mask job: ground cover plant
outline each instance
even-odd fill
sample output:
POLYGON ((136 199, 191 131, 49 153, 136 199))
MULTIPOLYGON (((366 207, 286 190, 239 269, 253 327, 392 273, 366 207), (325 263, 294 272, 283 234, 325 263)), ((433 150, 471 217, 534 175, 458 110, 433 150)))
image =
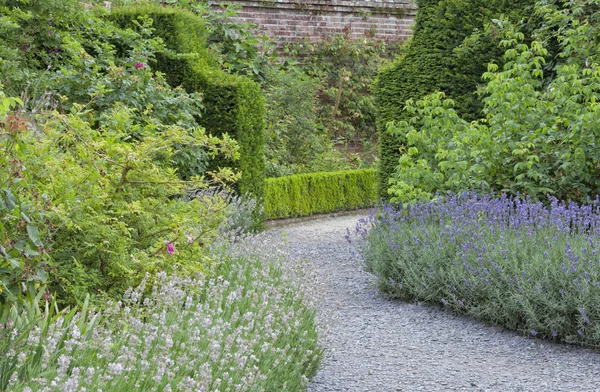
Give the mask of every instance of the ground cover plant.
POLYGON ((377 276, 379 289, 391 297, 437 304, 493 324, 542 338, 600 347, 600 254, 600 199, 583 205, 550 199, 548 205, 527 198, 479 196, 472 191, 460 195, 398 206, 384 206, 379 214, 374 214, 359 223, 355 232, 360 239, 366 268, 377 276))
POLYGON ((129 390, 164 391, 249 391, 302 390, 316 369, 321 357, 314 317, 315 292, 310 291, 311 279, 302 266, 291 262, 286 253, 261 238, 253 237, 239 240, 234 246, 224 243, 214 248, 212 254, 213 267, 209 273, 187 278, 159 273, 151 288, 145 288, 146 280, 136 289, 127 291, 121 301, 110 303, 101 310, 85 305, 79 310, 56 312, 53 305, 31 304, 23 314, 13 308, 9 324, 0 324, 0 351, 4 353, 0 359, 0 391, 48 391, 57 389, 75 391, 120 391, 129 390))

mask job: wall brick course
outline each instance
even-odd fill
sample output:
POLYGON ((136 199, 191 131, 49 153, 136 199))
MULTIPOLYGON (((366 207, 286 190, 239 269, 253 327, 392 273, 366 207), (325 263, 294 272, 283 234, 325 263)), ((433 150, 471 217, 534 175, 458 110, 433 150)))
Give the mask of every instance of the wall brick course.
MULTIPOLYGON (((388 41, 401 41, 409 38, 412 33, 411 29, 416 13, 416 6, 412 0, 229 0, 228 3, 241 6, 237 20, 241 22, 256 24, 258 32, 271 37, 276 41, 279 47, 283 47, 286 43, 306 38, 314 42, 327 39, 330 35, 347 33, 353 38, 357 39, 374 34, 374 38, 382 39, 388 41)), ((210 5, 216 10, 220 9, 217 1, 210 5)))

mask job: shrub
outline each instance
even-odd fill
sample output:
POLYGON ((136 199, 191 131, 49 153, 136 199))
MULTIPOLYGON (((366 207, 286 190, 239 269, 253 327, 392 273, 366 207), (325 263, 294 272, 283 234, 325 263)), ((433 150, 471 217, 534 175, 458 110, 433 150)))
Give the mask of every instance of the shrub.
POLYGON ((264 34, 258 35, 254 24, 241 22, 238 17, 238 11, 242 6, 234 4, 219 4, 221 8, 217 10, 212 7, 210 2, 204 1, 176 0, 116 0, 111 3, 120 6, 147 6, 151 4, 162 6, 176 7, 188 11, 201 17, 191 23, 196 24, 201 21, 205 32, 209 50, 216 55, 215 60, 229 73, 247 76, 261 83, 265 80, 267 74, 279 61, 279 56, 271 39, 264 34))
POLYGON ((238 162, 222 159, 211 162, 211 169, 227 166, 238 170, 242 175, 238 185, 238 191, 242 194, 247 192, 258 198, 262 198, 264 191, 264 99, 259 85, 248 79, 228 74, 215 67, 217 61, 206 52, 206 30, 201 18, 189 12, 180 9, 150 6, 146 7, 127 7, 115 10, 110 17, 123 26, 130 26, 141 17, 150 17, 154 22, 155 29, 154 36, 162 38, 169 52, 164 52, 156 58, 155 68, 165 73, 167 81, 173 86, 182 86, 187 92, 202 92, 204 109, 198 121, 211 135, 220 136, 227 133, 238 142, 240 149, 240 158, 238 162))
POLYGON ((206 173, 206 161, 220 154, 232 163, 238 154, 236 146, 225 133, 220 137, 209 137, 194 118, 201 112, 200 95, 169 86, 162 74, 152 71, 151 65, 167 50, 160 38, 152 36, 152 21, 143 15, 133 23, 131 29, 118 27, 106 18, 107 10, 73 0, 41 2, 6 2, 1 7, 0 30, 7 32, 7 39, 0 43, 0 77, 8 79, 8 88, 23 96, 23 112, 12 113, 2 127, 14 128, 0 139, 0 151, 6 153, 0 161, 7 174, 0 178, 7 195, 0 212, 6 230, 2 243, 9 255, 2 255, 12 267, 2 275, 2 303, 19 301, 11 296, 31 296, 48 271, 50 287, 58 296, 59 305, 81 302, 88 293, 94 303, 106 297, 118 298, 127 286, 140 281, 146 272, 168 271, 178 265, 180 273, 194 273, 206 267, 205 247, 215 236, 226 214, 226 201, 219 197, 188 198, 188 189, 232 182, 239 178, 227 168, 206 173), (24 213, 20 219, 12 217, 15 212, 24 213))
MULTIPOLYGON (((181 88, 171 88, 163 75, 150 69, 150 65, 165 48, 161 40, 152 36, 152 21, 147 18, 141 18, 133 29, 122 29, 105 19, 107 11, 101 8, 87 8, 75 0, 41 2, 8 2, 7 8, 2 8, 3 19, 6 23, 7 37, 0 45, 0 80, 4 80, 6 91, 23 99, 26 112, 39 112, 56 108, 67 112, 76 104, 85 105, 90 111, 88 115, 92 123, 101 118, 103 113, 112 110, 115 104, 123 104, 132 109, 136 122, 143 126, 150 124, 159 130, 174 124, 191 129, 198 126, 196 119, 202 109, 200 93, 187 93, 181 88)), ((177 167, 180 176, 188 178, 192 175, 201 175, 206 171, 208 156, 200 149, 178 146, 179 152, 172 163, 177 167)), ((132 131, 132 138, 140 137, 132 131)))
POLYGON ((336 172, 303 174, 291 176, 267 179, 265 197, 265 219, 273 219, 302 216, 363 208, 372 206, 377 202, 376 195, 375 171, 371 169, 362 169, 336 172))
MULTIPOLYGON (((395 177, 391 181, 390 193, 396 201, 408 201, 418 198, 430 198, 437 192, 457 192, 471 188, 485 189, 492 192, 522 193, 538 199, 550 194, 562 199, 584 201, 598 193, 600 181, 598 174, 598 133, 590 131, 598 121, 597 101, 600 95, 598 84, 600 77, 597 66, 579 52, 582 42, 587 43, 591 25, 574 23, 557 35, 561 50, 559 57, 565 59, 552 69, 552 78, 546 79, 543 71, 548 53, 542 41, 534 40, 528 45, 523 43, 524 35, 503 21, 504 27, 502 44, 506 49, 504 70, 500 71, 492 64, 484 77, 488 82, 485 91, 484 107, 485 119, 479 122, 468 122, 459 117, 449 101, 441 94, 435 94, 415 103, 409 101, 406 107, 410 120, 390 125, 390 130, 405 140, 395 177)), ((575 13, 570 17, 578 18, 575 13)))
POLYGON ((303 390, 320 362, 323 350, 318 346, 315 316, 315 293, 306 290, 308 275, 281 251, 260 238, 251 238, 234 245, 225 245, 213 254, 211 263, 215 265, 208 275, 186 278, 160 273, 150 290, 145 289, 146 280, 136 290, 129 290, 122 302, 110 303, 104 310, 97 310, 86 303, 78 310, 56 312, 54 305, 46 306, 44 312, 37 306, 30 306, 25 313, 11 312, 8 323, 0 325, 0 390, 23 391, 41 391, 48 387, 73 390, 105 391, 144 390, 150 391, 251 390, 303 390))
POLYGON ((580 205, 551 199, 548 207, 531 199, 480 197, 471 192, 398 208, 386 206, 381 213, 360 224, 356 231, 365 240, 362 247, 366 265, 377 277, 379 288, 392 298, 413 299, 440 305, 502 327, 544 338, 596 346, 600 345, 600 260, 598 253, 600 226, 600 202, 597 198, 592 204, 580 205))
MULTIPOLYGON (((265 93, 267 101, 265 144, 266 173, 268 177, 276 177, 316 171, 328 171, 323 162, 325 156, 330 155, 333 148, 323 129, 319 126, 319 122, 316 114, 318 82, 299 72, 273 71, 268 74, 268 87, 265 93)), ((332 169, 345 169, 341 163, 332 169)))
POLYGON ((489 62, 501 63, 503 53, 498 47, 498 40, 494 29, 483 29, 487 24, 491 23, 492 18, 498 18, 503 14, 518 18, 526 14, 526 10, 533 4, 533 0, 524 0, 517 2, 477 0, 419 0, 413 36, 403 55, 398 60, 381 70, 375 82, 374 93, 379 114, 378 121, 380 157, 379 186, 380 197, 388 199, 387 189, 389 179, 393 176, 404 140, 401 136, 386 132, 388 122, 406 120, 411 117, 403 110, 408 99, 418 100, 431 93, 441 91, 455 101, 457 111, 468 120, 481 118, 482 101, 474 95, 489 62))
POLYGON ((248 195, 238 195, 232 192, 224 194, 227 205, 225 215, 225 219, 219 226, 219 236, 230 235, 235 239, 255 231, 256 227, 255 216, 263 216, 262 211, 263 209, 262 200, 258 200, 248 195))
MULTIPOLYGON (((78 303, 90 293, 93 303, 105 297, 118 298, 128 286, 140 281, 146 272, 170 271, 178 266, 180 272, 193 273, 205 269, 207 261, 204 246, 217 236, 217 228, 224 219, 225 201, 219 198, 182 199, 188 189, 205 187, 212 179, 194 178, 187 182, 179 180, 170 162, 176 153, 175 144, 185 144, 205 149, 211 154, 223 153, 233 157, 237 154, 234 143, 228 138, 218 139, 207 136, 201 127, 191 132, 173 125, 159 134, 152 126, 142 127, 135 123, 131 109, 118 107, 99 119, 100 127, 94 128, 80 112, 64 115, 56 113, 35 123, 36 131, 23 132, 19 138, 32 148, 22 161, 35 188, 25 189, 30 198, 42 193, 45 197, 35 206, 47 209, 48 221, 43 231, 48 231, 48 246, 45 250, 50 258, 50 288, 57 294, 60 305, 78 303), (134 130, 142 137, 138 142, 130 139, 134 130)), ((235 178, 230 171, 222 171, 213 181, 230 181, 235 178)))
POLYGON ((233 4, 221 4, 221 10, 215 12, 211 7, 210 2, 193 2, 190 8, 193 12, 201 15, 205 22, 209 32, 208 43, 210 48, 219 54, 218 59, 220 64, 230 73, 247 76, 261 83, 265 81, 269 70, 273 69, 279 61, 279 56, 271 39, 263 34, 257 34, 256 25, 249 23, 240 22, 237 11, 242 6, 233 4))
POLYGON ((48 232, 47 197, 35 182, 33 173, 28 167, 27 156, 36 150, 23 135, 27 132, 27 121, 11 112, 18 105, 22 103, 19 99, 6 97, 0 89, 0 315, 5 309, 16 305, 21 306, 32 299, 46 281, 48 260, 47 249, 48 232))
POLYGON ((351 39, 348 34, 337 34, 317 43, 304 40, 286 45, 284 53, 299 61, 298 68, 311 78, 319 81, 318 100, 316 115, 330 139, 338 141, 374 141, 377 137, 374 99, 371 93, 372 84, 379 68, 389 60, 397 49, 397 45, 389 45, 384 41, 366 37, 362 39, 351 39))

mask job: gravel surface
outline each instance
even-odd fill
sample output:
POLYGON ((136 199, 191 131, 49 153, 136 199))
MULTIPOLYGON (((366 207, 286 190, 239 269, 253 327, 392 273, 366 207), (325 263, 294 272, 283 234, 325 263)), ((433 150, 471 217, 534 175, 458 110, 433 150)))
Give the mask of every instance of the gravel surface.
POLYGON ((353 255, 344 237, 346 228, 354 226, 360 216, 343 216, 293 224, 271 230, 269 234, 277 237, 285 235, 293 257, 307 259, 320 275, 326 289, 320 311, 320 320, 330 320, 329 335, 324 344, 328 353, 322 367, 308 389, 309 392, 334 391, 537 391, 600 391, 600 354, 580 347, 555 344, 523 336, 459 316, 440 308, 388 300, 378 294, 372 276, 362 270, 358 256, 353 255))

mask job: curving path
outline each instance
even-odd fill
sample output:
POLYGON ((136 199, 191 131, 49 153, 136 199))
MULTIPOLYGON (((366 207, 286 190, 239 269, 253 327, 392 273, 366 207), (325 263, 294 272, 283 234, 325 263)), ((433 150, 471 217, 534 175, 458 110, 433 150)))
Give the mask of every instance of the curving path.
POLYGON ((275 237, 285 237, 293 257, 303 258, 313 265, 324 284, 324 298, 320 310, 320 320, 330 320, 329 338, 324 343, 328 354, 321 369, 309 387, 308 392, 337 391, 361 392, 366 391, 490 391, 506 392, 527 391, 576 391, 600 391, 600 353, 577 347, 555 344, 522 336, 453 314, 440 308, 388 300, 380 296, 374 287, 373 278, 361 269, 359 258, 352 253, 344 237, 346 227, 353 227, 359 216, 343 216, 293 224, 282 228, 272 229, 269 234, 275 237))

